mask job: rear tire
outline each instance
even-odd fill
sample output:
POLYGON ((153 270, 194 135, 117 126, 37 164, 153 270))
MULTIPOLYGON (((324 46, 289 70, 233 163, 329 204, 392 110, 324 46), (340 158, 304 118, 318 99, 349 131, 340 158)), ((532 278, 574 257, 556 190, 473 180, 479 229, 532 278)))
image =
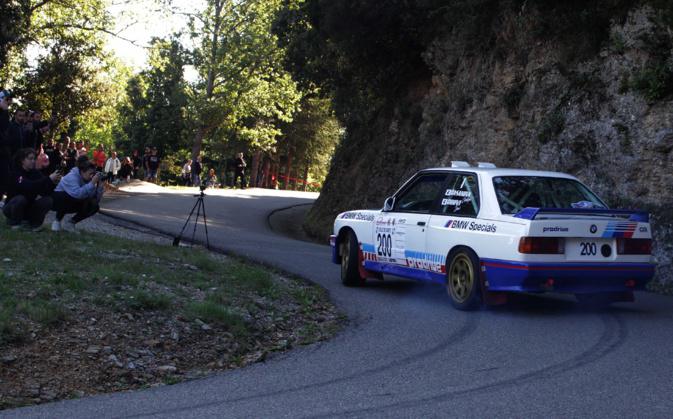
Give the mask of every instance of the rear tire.
POLYGON ((356 235, 352 230, 348 230, 344 235, 340 243, 341 269, 341 280, 343 285, 351 287, 356 286, 364 285, 365 279, 360 276, 359 269, 359 247, 356 235))
POLYGON ((479 264, 478 258, 474 252, 466 248, 461 248, 451 252, 447 258, 447 291, 453 306, 457 309, 464 311, 474 310, 480 308, 482 303, 479 264))

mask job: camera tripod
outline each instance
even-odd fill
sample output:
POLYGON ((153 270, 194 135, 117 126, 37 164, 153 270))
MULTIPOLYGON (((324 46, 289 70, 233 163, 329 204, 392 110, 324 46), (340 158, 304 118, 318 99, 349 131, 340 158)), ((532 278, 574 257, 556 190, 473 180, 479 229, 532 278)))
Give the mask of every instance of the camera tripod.
POLYGON ((203 217, 203 223, 205 231, 206 241, 206 247, 209 251, 210 248, 209 243, 209 238, 208 233, 204 199, 205 196, 204 191, 205 187, 201 187, 200 194, 193 196, 198 198, 187 219, 179 235, 173 239, 173 246, 179 246, 180 241, 186 228, 190 221, 196 209, 196 217, 194 221, 194 227, 191 242, 194 243, 194 240, 199 217, 203 217))

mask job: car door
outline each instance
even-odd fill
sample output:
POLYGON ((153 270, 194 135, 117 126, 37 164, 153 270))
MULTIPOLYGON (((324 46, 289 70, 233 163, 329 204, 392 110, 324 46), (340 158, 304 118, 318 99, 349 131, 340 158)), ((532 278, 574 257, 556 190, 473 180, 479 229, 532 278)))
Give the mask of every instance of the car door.
POLYGON ((386 263, 419 269, 423 269, 423 262, 426 249, 426 241, 425 236, 427 225, 432 211, 437 207, 446 177, 446 173, 425 173, 420 175, 395 196, 395 201, 392 211, 383 213, 375 222, 374 240, 378 258, 386 263))
POLYGON ((427 248, 426 252, 441 260, 443 266, 449 249, 461 244, 469 245, 470 237, 475 237, 474 233, 486 232, 491 226, 486 223, 479 223, 477 219, 480 206, 480 197, 478 179, 477 174, 465 172, 454 172, 449 175, 438 206, 431 217, 428 225, 426 237, 427 248))

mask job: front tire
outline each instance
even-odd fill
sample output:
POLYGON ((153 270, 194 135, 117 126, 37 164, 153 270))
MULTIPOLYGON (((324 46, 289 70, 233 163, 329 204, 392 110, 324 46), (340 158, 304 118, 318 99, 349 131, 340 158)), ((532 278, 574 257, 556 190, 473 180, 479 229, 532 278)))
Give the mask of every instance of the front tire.
POLYGON ((474 310, 480 307, 482 302, 479 269, 479 262, 475 253, 468 249, 462 248, 453 251, 448 255, 447 284, 447 291, 451 300, 452 305, 457 309, 465 311, 474 310))
POLYGON ((340 242, 341 270, 341 280, 344 285, 349 287, 356 286, 360 286, 364 284, 364 278, 361 277, 359 271, 359 247, 356 235, 352 230, 348 230, 340 242))

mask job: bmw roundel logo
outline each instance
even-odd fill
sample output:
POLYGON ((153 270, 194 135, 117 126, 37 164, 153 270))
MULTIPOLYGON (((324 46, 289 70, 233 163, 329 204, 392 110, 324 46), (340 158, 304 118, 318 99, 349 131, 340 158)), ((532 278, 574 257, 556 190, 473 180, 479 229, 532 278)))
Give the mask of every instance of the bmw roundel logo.
POLYGON ((590 226, 590 231, 593 235, 594 234, 597 232, 597 226, 594 224, 590 226))

